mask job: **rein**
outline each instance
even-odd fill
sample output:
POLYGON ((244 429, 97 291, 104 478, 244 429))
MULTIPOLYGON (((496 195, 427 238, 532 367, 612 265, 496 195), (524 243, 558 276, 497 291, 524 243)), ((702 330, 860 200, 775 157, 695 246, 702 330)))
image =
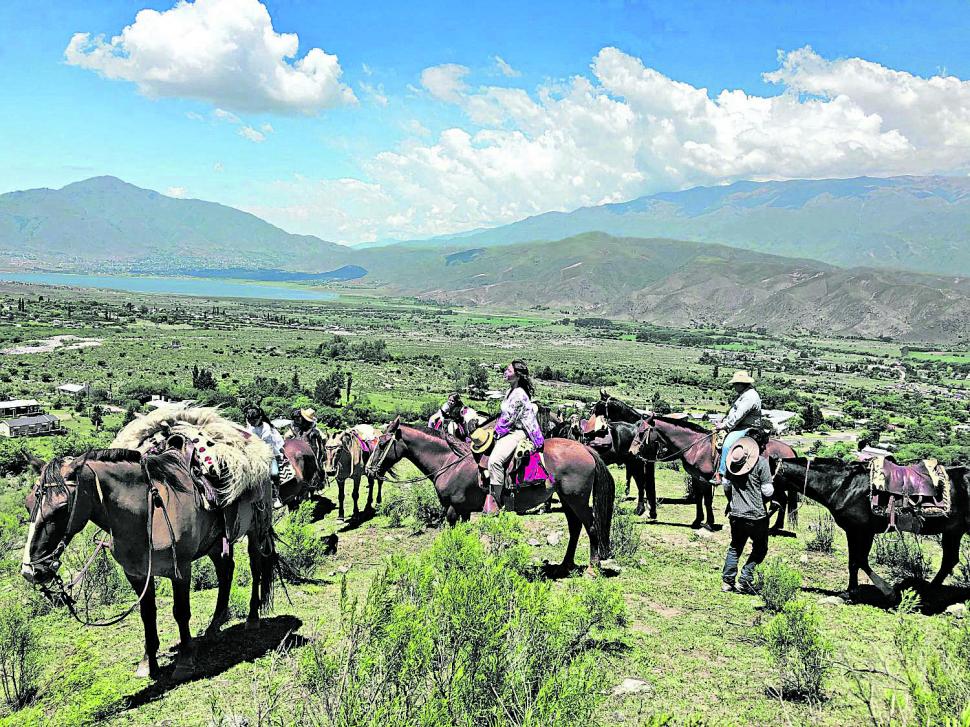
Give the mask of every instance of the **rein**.
MULTIPOLYGON (((392 476, 390 472, 386 472, 383 476, 386 479, 397 485, 408 485, 415 484, 429 478, 433 483, 436 478, 444 472, 456 466, 471 456, 470 452, 460 456, 455 455, 457 459, 428 474, 423 474, 415 477, 399 480, 392 476)), ((391 449, 391 442, 389 442, 387 447, 381 452, 379 457, 373 468, 367 466, 367 470, 372 470, 375 476, 378 476, 379 471, 391 449)))
MULTIPOLYGON (((647 463, 662 463, 672 461, 676 459, 694 447, 703 442, 712 439, 717 433, 716 431, 703 436, 681 449, 669 455, 665 454, 657 459, 650 459, 641 455, 637 455, 641 460, 647 463)), ((643 441, 639 445, 643 447, 643 441)))

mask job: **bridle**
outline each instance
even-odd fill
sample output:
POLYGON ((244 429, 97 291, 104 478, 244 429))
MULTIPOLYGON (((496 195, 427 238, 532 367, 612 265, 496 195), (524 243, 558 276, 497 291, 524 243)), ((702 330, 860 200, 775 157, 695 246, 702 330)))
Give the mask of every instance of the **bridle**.
MULTIPOLYGON (((68 521, 63 535, 60 541, 48 555, 32 560, 23 560, 22 565, 33 567, 57 560, 67 547, 67 538, 74 520, 74 516, 79 498, 79 485, 77 481, 64 480, 63 488, 67 494, 69 505, 68 521)), ((28 523, 30 527, 35 527, 37 519, 42 509, 47 492, 52 486, 38 482, 35 492, 39 491, 29 517, 28 523)), ((87 466, 87 462, 82 462, 82 466, 87 466)))
POLYGON ((428 479, 434 482, 436 478, 446 471, 456 466, 471 456, 470 452, 460 456, 456 455, 456 459, 429 473, 415 477, 402 480, 397 479, 387 472, 383 475, 379 474, 395 440, 394 433, 388 434, 389 440, 383 450, 379 439, 377 454, 379 455, 373 465, 368 464, 366 470, 374 476, 381 476, 398 485, 410 485, 428 479))
MULTIPOLYGON (((651 459, 642 455, 638 452, 637 456, 643 461, 650 464, 670 462, 675 460, 688 451, 698 445, 713 438, 718 432, 714 431, 699 438, 677 451, 668 454, 664 448, 664 454, 655 459, 651 459)), ((652 424, 647 423, 647 426, 639 430, 635 436, 632 445, 634 444, 641 448, 647 443, 643 439, 643 433, 649 431, 656 431, 652 424)))

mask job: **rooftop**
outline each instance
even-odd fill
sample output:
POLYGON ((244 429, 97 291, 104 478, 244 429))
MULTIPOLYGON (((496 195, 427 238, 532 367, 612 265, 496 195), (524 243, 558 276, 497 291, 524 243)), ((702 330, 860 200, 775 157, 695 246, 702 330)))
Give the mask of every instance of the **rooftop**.
POLYGON ((0 409, 13 408, 19 408, 29 406, 39 406, 39 402, 30 398, 29 400, 9 400, 0 402, 0 409))
POLYGON ((27 416, 11 419, 3 420, 4 423, 12 427, 29 426, 39 424, 55 423, 59 421, 57 417, 49 414, 41 414, 43 415, 27 416))

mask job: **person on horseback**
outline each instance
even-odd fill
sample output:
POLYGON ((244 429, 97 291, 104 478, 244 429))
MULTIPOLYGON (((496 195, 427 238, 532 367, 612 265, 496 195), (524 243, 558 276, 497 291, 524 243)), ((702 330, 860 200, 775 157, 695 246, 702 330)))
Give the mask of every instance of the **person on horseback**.
POLYGON ((504 371, 504 377, 509 384, 509 388, 501 405, 501 413, 495 425, 495 444, 489 456, 490 490, 485 506, 486 513, 496 513, 500 508, 501 496, 505 486, 506 466, 520 443, 528 436, 536 450, 543 448, 544 438, 536 416, 536 409, 531 400, 534 393, 534 385, 527 365, 524 361, 517 359, 512 361, 504 371))
POLYGON ((761 429, 755 429, 750 436, 735 441, 727 455, 727 472, 723 484, 725 494, 730 506, 730 519, 731 537, 722 572, 722 591, 754 594, 754 571, 767 555, 769 531, 769 516, 766 504, 774 494, 771 470, 768 461, 763 455, 768 439, 767 433, 761 429), (750 555, 738 578, 738 563, 740 555, 749 539, 752 544, 750 555))
POLYGON ((719 431, 727 432, 721 450, 719 466, 715 475, 714 484, 721 484, 727 469, 727 456, 732 446, 752 429, 760 429, 763 425, 761 397, 755 388, 753 379, 748 371, 737 370, 729 383, 735 390, 737 397, 723 421, 715 427, 719 431))
POLYGON ((293 438, 302 439, 308 443, 313 451, 316 458, 320 461, 325 448, 325 443, 322 435, 317 427, 317 418, 314 409, 310 408, 293 409, 291 416, 291 432, 293 438))
POLYGON ((284 453, 283 454, 284 439, 260 407, 252 405, 245 410, 245 417, 247 422, 246 431, 260 439, 270 446, 274 456, 271 465, 271 476, 274 500, 274 507, 279 506, 280 469, 283 463, 284 453))

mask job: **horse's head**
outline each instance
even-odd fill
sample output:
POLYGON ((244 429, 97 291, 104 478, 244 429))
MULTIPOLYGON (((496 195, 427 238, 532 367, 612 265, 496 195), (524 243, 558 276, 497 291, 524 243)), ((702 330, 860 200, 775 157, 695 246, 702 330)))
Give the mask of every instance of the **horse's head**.
POLYGON ((25 505, 30 515, 28 534, 23 556, 21 573, 30 583, 46 583, 54 577, 60 565, 59 558, 70 540, 83 526, 89 514, 81 512, 78 481, 68 479, 72 473, 77 478, 80 468, 61 458, 56 458, 42 468, 37 482, 26 498, 25 505))
POLYGON ((652 424, 650 420, 644 420, 639 425, 637 431, 632 440, 629 452, 635 456, 641 456, 645 457, 656 456, 660 450, 662 443, 656 428, 652 424))
POLYGON ((349 447, 349 437, 353 436, 353 432, 337 430, 329 434, 326 439, 324 449, 325 456, 324 463, 324 471, 328 477, 335 477, 339 469, 341 451, 349 447))
POLYGON ((366 466, 366 475, 373 477, 382 477, 389 470, 402 458, 404 449, 403 436, 400 427, 400 417, 396 417, 387 427, 384 434, 379 437, 371 453, 366 466))

